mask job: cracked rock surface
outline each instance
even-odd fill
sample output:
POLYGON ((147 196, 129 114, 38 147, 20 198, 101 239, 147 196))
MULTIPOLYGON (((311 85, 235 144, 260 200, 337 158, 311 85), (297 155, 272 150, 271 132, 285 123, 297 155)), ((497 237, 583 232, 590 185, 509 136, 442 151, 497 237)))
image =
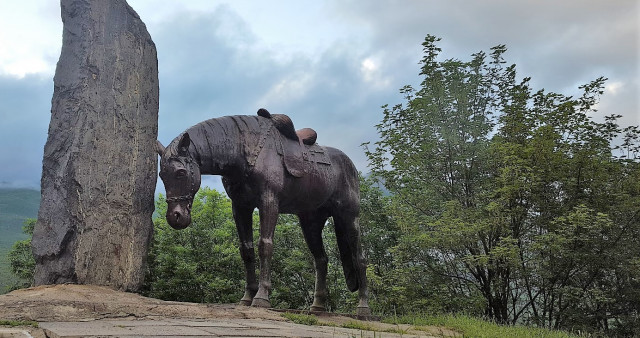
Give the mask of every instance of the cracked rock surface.
MULTIPOLYGON (((19 329, 29 331, 32 337, 137 337, 178 336, 205 337, 217 336, 226 337, 429 337, 461 337, 459 333, 442 327, 422 327, 418 330, 408 325, 394 325, 371 321, 358 321, 340 314, 318 314, 318 325, 309 326, 293 323, 283 318, 280 312, 268 309, 228 304, 202 304, 166 301, 149 298, 100 286, 64 284, 41 286, 18 290, 0 296, 0 319, 19 321, 35 321, 39 323, 39 328, 26 327, 19 329), (341 327, 351 322, 370 329, 357 329, 341 327)), ((0 326, 0 338, 4 329, 0 326)))
POLYGON ((122 318, 151 318, 156 317, 202 319, 220 318, 249 319, 267 319, 279 321, 284 320, 279 313, 259 308, 235 305, 209 304, 202 304, 166 301, 141 296, 136 294, 117 291, 107 287, 88 285, 80 285, 65 284, 61 285, 49 285, 17 290, 4 295, 0 295, 0 318, 8 320, 26 320, 42 322, 59 321, 75 321, 122 318))
POLYGON ((144 264, 153 227, 152 218, 157 165, 156 145, 159 95, 156 48, 143 22, 125 0, 61 0, 61 14, 63 22, 63 44, 54 79, 54 88, 48 137, 44 151, 41 187, 41 203, 32 243, 36 264, 35 285, 66 283, 106 285, 121 290, 139 290, 144 274, 144 264))

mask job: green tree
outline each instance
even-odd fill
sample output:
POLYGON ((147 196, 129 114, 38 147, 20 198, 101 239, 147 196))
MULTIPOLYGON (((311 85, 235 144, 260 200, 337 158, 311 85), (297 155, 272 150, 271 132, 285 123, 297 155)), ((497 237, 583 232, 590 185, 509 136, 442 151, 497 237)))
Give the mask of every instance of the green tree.
POLYGON ((11 287, 11 289, 17 289, 26 287, 30 287, 33 283, 33 279, 35 267, 35 261, 32 254, 31 247, 31 238, 36 221, 36 219, 28 219, 24 221, 23 232, 29 236, 29 238, 24 240, 18 241, 14 243, 11 250, 8 255, 12 273, 23 281, 11 287))
POLYGON ((164 216, 166 212, 166 203, 162 195, 156 202, 156 211, 159 216, 154 219, 155 231, 149 255, 145 294, 159 299, 195 302, 208 302, 229 303, 238 301, 242 296, 244 284, 243 266, 238 251, 230 200, 220 192, 204 187, 197 194, 192 205, 192 224, 184 230, 175 230, 168 225, 164 216))
MULTIPOLYGON (((494 47, 488 57, 482 52, 474 54, 469 62, 452 59, 439 61, 438 39, 429 35, 425 40, 421 72, 423 79, 419 91, 407 86, 401 89, 407 102, 392 107, 384 106, 382 122, 376 126, 381 139, 374 144, 364 144, 373 175, 380 178, 391 192, 390 214, 402 231, 395 249, 400 258, 394 266, 402 272, 417 276, 421 273, 439 277, 446 286, 442 289, 450 298, 470 300, 460 304, 473 313, 479 303, 472 301, 481 295, 486 316, 502 323, 520 322, 552 327, 623 332, 637 326, 637 293, 630 292, 637 281, 638 246, 633 244, 638 232, 638 211, 640 207, 638 184, 638 127, 619 128, 613 115, 600 124, 591 119, 606 79, 599 78, 580 88, 584 94, 577 98, 532 89, 527 78, 517 81, 515 65, 506 66, 503 58, 506 48, 501 45, 494 47), (582 228, 601 235, 585 240, 582 228), (558 243, 589 243, 566 246, 558 243)), ((419 307, 416 297, 407 296, 411 308, 419 307)))
MULTIPOLYGON (((406 105, 384 106, 382 122, 376 126, 381 137, 373 149, 366 148, 373 175, 381 178, 393 194, 395 212, 399 215, 398 222, 404 234, 402 252, 408 260, 405 264, 415 273, 427 271, 452 281, 446 285, 450 294, 474 299, 478 292, 487 300, 486 315, 501 322, 507 321, 506 302, 508 296, 504 286, 510 278, 510 264, 502 261, 509 258, 511 241, 503 241, 501 236, 495 232, 485 210, 491 179, 491 164, 488 151, 495 118, 495 109, 499 104, 498 92, 509 69, 504 70, 502 56, 506 49, 502 46, 494 47, 489 57, 483 52, 474 54, 471 61, 466 62, 455 59, 437 61, 441 49, 437 46, 438 38, 429 35, 423 44, 424 50, 420 75, 424 78, 418 91, 407 85, 400 91, 405 95, 406 105)), ((476 311, 471 302, 469 311, 476 311)))
POLYGON ((578 99, 558 94, 539 91, 532 95, 526 78, 511 91, 502 93, 506 108, 500 117, 499 132, 493 137, 492 152, 496 165, 497 183, 494 189, 492 210, 496 219, 501 219, 515 238, 519 258, 518 275, 514 282, 515 299, 528 301, 515 305, 512 313, 525 315, 525 320, 549 327, 611 332, 635 325, 627 320, 619 321, 617 316, 622 313, 613 299, 633 299, 637 303, 640 298, 627 293, 631 281, 638 276, 629 261, 635 260, 640 254, 633 240, 638 230, 637 214, 640 207, 638 184, 638 160, 630 149, 638 146, 632 142, 636 128, 631 127, 621 130, 616 123, 617 116, 608 116, 603 123, 595 122, 589 117, 596 107, 606 79, 599 78, 582 87, 583 93, 578 99), (602 235, 586 239, 584 234, 596 232, 602 235), (625 139, 623 147, 615 145, 616 140, 625 139), (626 277, 625 282, 618 277, 623 270, 626 277), (623 154, 615 156, 616 150, 623 150, 623 154), (611 277, 618 282, 611 283, 611 277))
MULTIPOLYGON (((295 215, 281 214, 279 217, 274 238, 274 254, 272 260, 272 292, 270 296, 272 306, 280 308, 299 309, 308 309, 313 301, 313 297, 315 272, 313 266, 313 259, 306 246, 298 220, 295 215)), ((256 226, 260 220, 256 219, 256 226)), ((257 239, 257 230, 255 235, 257 239)))

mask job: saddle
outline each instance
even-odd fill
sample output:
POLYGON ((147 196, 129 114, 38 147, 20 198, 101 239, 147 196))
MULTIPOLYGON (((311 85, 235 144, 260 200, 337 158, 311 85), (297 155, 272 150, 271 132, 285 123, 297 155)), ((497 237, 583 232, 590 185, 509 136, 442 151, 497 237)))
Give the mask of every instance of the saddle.
MULTIPOLYGON (((257 113, 260 116, 270 119, 275 127, 283 137, 295 141, 293 142, 281 142, 281 147, 277 150, 282 152, 285 167, 290 174, 295 177, 300 177, 304 176, 305 170, 305 165, 304 160, 309 161, 310 157, 317 158, 319 152, 324 155, 324 151, 317 150, 312 151, 314 155, 310 156, 308 146, 316 146, 312 148, 321 148, 316 145, 317 135, 316 131, 310 128, 304 128, 296 131, 292 121, 287 115, 281 114, 270 114, 265 108, 260 108, 257 113)), ((325 159, 324 161, 315 161, 322 163, 329 164, 325 159)))

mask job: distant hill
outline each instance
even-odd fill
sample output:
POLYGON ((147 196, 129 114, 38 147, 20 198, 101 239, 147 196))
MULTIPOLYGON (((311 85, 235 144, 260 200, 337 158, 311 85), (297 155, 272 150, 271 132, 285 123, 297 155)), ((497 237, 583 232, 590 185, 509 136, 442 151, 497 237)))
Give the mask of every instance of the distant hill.
POLYGON ((16 241, 26 239, 26 235, 22 233, 22 226, 24 221, 28 218, 36 218, 40 202, 40 191, 31 189, 22 189, 0 188, 0 294, 8 287, 16 281, 11 274, 7 254, 16 241))

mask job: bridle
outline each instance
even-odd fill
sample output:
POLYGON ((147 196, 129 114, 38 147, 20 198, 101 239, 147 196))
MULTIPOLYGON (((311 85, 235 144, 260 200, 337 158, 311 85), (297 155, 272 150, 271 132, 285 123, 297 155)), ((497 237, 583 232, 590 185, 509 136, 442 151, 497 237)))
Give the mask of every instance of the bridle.
POLYGON ((190 186, 190 190, 188 194, 175 197, 167 197, 166 200, 167 203, 172 202, 190 201, 194 198, 198 188, 195 186, 194 171, 194 166, 198 164, 194 160, 191 156, 185 156, 184 159, 185 166, 188 170, 188 177, 190 186))
POLYGON ((183 196, 174 197, 170 197, 166 198, 166 202, 176 202, 185 201, 193 199, 193 195, 181 195, 183 196))

